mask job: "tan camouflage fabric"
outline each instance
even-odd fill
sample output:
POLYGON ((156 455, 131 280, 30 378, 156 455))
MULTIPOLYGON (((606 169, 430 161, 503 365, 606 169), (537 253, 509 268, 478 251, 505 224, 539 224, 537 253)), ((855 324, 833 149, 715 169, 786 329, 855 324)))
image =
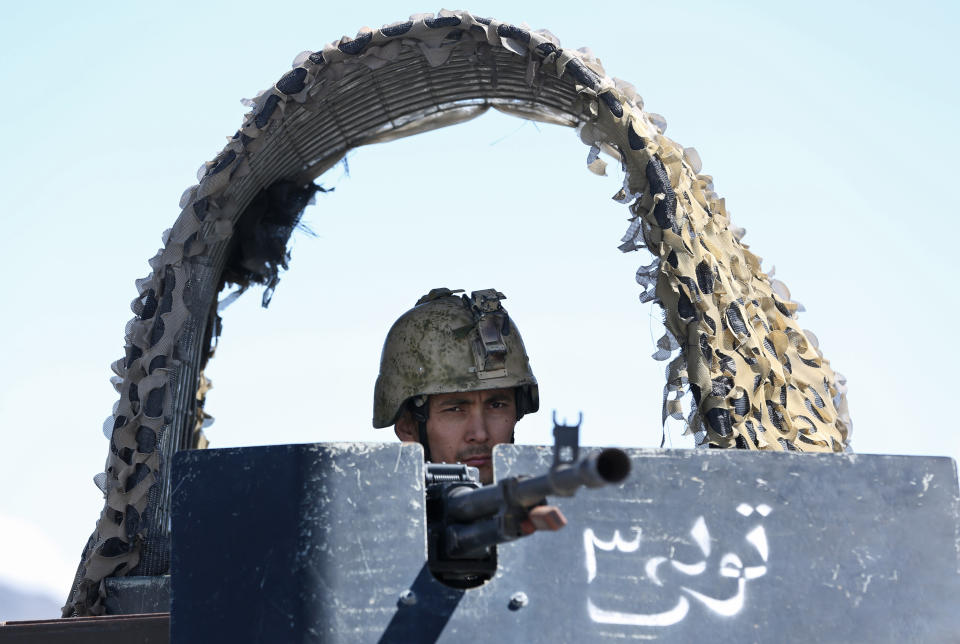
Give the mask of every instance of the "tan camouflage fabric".
POLYGON ((615 198, 626 207, 629 224, 619 249, 626 252, 647 248, 654 261, 640 268, 641 300, 658 302, 665 309, 667 330, 655 358, 669 360, 663 417, 684 418, 700 444, 757 449, 830 452, 843 451, 850 435, 841 379, 831 370, 812 336, 799 327, 787 288, 762 272, 758 258, 745 246, 695 152, 664 136, 665 120, 646 111, 632 85, 609 76, 589 50, 564 49, 552 34, 459 12, 441 11, 358 33, 296 57, 292 70, 254 100, 237 134, 198 174, 199 183, 183 192, 178 220, 163 236, 163 246, 150 261, 151 273, 139 281, 125 338, 126 356, 112 365, 120 398, 103 428, 110 445, 104 472, 95 477, 106 503, 84 552, 64 615, 102 614, 105 578, 112 575, 161 574, 169 567, 170 462, 174 451, 201 446, 202 402, 206 381, 201 374, 216 327, 216 298, 238 219, 257 194, 282 179, 306 186, 358 146, 408 136, 473 118, 491 107, 516 116, 574 127, 588 148, 589 170, 603 174, 602 153, 622 165, 627 179, 615 198), (689 413, 682 411, 681 395, 691 391, 689 413))

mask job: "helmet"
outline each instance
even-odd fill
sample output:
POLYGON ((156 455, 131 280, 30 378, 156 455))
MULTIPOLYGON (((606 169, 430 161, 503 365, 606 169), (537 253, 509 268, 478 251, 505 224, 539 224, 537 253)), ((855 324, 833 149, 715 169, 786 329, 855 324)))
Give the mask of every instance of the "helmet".
POLYGON ((492 288, 473 292, 469 297, 456 295, 464 291, 437 288, 420 298, 415 306, 400 317, 391 328, 384 343, 379 374, 375 385, 373 424, 375 428, 387 427, 395 423, 406 403, 412 398, 434 394, 509 388, 517 388, 517 418, 528 412, 536 412, 539 406, 537 382, 532 372, 520 334, 500 302, 506 297, 492 288))

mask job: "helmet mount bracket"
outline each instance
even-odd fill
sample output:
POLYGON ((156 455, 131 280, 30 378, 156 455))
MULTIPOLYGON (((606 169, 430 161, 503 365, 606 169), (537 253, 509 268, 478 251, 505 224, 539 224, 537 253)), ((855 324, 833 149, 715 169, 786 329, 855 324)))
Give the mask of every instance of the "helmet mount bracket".
POLYGON ((504 295, 493 288, 472 292, 470 298, 464 297, 476 320, 477 335, 472 345, 476 368, 476 376, 482 380, 507 376, 506 362, 507 346, 503 335, 509 335, 510 325, 508 314, 501 305, 501 300, 506 299, 504 295))

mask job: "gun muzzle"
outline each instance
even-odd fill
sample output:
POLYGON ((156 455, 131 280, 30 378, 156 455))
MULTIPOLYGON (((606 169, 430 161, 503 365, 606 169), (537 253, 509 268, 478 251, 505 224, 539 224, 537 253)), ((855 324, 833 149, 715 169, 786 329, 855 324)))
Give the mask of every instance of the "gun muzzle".
POLYGON ((595 452, 583 459, 569 466, 559 466, 546 475, 550 479, 555 491, 546 493, 557 495, 572 495, 580 485, 593 488, 618 483, 626 479, 631 469, 630 459, 624 451, 616 448, 606 448, 599 452, 595 452))

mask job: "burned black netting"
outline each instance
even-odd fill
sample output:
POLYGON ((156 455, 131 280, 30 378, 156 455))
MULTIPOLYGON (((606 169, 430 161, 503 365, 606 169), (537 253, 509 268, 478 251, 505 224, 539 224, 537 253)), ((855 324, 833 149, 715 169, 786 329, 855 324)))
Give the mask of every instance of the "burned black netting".
POLYGON ((311 183, 303 185, 287 180, 281 180, 262 190, 251 202, 238 222, 234 236, 235 242, 231 250, 221 281, 221 288, 230 283, 239 287, 235 295, 241 294, 254 284, 266 286, 261 305, 268 306, 279 280, 279 271, 287 269, 290 256, 287 246, 292 231, 299 226, 304 230, 300 223, 303 212, 317 191, 325 191, 321 187, 311 183))

